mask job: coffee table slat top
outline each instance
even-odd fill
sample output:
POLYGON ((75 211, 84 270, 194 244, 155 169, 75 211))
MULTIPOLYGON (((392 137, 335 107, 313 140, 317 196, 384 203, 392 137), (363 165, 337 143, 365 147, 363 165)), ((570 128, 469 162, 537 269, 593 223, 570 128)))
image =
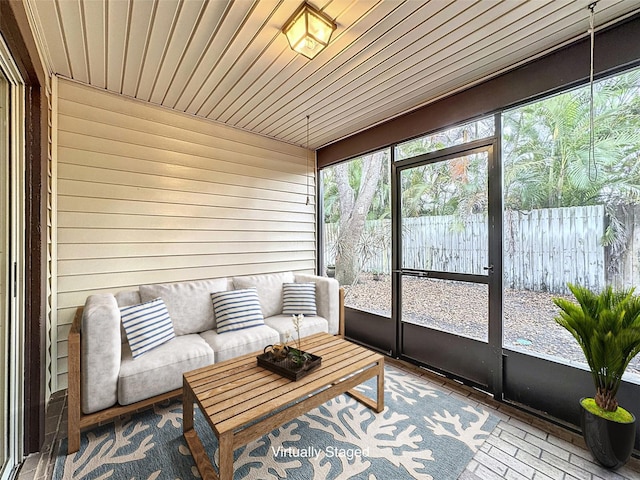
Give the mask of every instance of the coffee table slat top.
POLYGON ((270 372, 268 376, 258 382, 247 393, 246 384, 246 377, 252 376, 255 368, 248 368, 245 373, 234 374, 223 384, 219 383, 203 385, 197 391, 203 408, 207 409, 207 414, 212 415, 218 411, 232 407, 237 403, 238 393, 245 393, 245 398, 249 395, 259 401, 258 396, 266 392, 272 392, 272 396, 287 392, 294 388, 302 388, 321 376, 325 378, 332 374, 336 377, 332 382, 340 379, 344 374, 342 369, 345 361, 349 360, 353 363, 360 360, 367 360, 367 364, 372 362, 370 352, 353 351, 353 349, 348 349, 322 362, 322 372, 315 371, 295 382, 275 373, 270 372))
POLYGON ((328 385, 338 383, 355 370, 383 361, 383 356, 362 347, 327 334, 318 334, 302 339, 301 349, 322 357, 322 362, 320 367, 298 381, 292 381, 275 373, 269 372, 258 366, 255 353, 202 368, 185 374, 185 379, 190 386, 212 428, 219 434, 238 429, 246 425, 248 421, 267 415, 284 404, 295 402, 328 385))
MULTIPOLYGON (((245 372, 247 368, 247 359, 255 359, 258 353, 251 353, 243 356, 236 357, 221 363, 217 363, 188 372, 185 376, 195 393, 201 385, 208 383, 216 379, 226 379, 229 375, 234 373, 245 372)), ((342 347, 345 342, 343 340, 328 334, 317 334, 302 339, 301 346, 304 350, 313 353, 318 350, 319 345, 323 352, 331 352, 342 347)), ((255 363, 255 367, 265 371, 259 367, 255 363)))

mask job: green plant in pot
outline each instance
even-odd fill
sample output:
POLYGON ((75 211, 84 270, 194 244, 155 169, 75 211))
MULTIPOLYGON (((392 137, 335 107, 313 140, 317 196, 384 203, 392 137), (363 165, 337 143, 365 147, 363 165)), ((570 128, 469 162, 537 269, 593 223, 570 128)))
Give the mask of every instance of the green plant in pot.
POLYGON ((615 290, 610 285, 598 294, 584 287, 567 284, 578 303, 574 303, 564 298, 554 298, 554 302, 561 310, 555 321, 570 332, 578 342, 583 351, 591 372, 596 390, 595 398, 581 398, 581 423, 584 439, 593 456, 606 468, 615 469, 625 464, 631 455, 635 441, 636 428, 634 415, 618 406, 616 397, 624 373, 629 363, 640 351, 640 297, 634 295, 634 289, 615 290))

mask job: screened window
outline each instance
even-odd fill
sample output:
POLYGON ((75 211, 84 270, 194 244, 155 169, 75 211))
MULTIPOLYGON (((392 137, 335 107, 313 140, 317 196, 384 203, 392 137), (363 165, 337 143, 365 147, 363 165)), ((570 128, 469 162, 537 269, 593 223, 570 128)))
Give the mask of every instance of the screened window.
MULTIPOLYGON (((502 142, 504 215, 503 225, 504 297, 504 346, 532 353, 549 355, 573 362, 583 362, 584 357, 577 343, 569 333, 554 322, 558 309, 552 301, 557 296, 572 298, 566 283, 579 284, 598 291, 609 284, 619 287, 637 287, 640 280, 640 242, 634 241, 640 234, 640 69, 596 82, 594 109, 594 155, 590 156, 589 87, 580 88, 511 110, 504 113, 502 142)), ((640 375, 640 360, 637 356, 627 371, 640 375)))
POLYGON ((390 187, 390 150, 385 149, 322 170, 321 179, 323 188, 324 226, 324 271, 329 276, 334 276, 345 289, 345 304, 350 307, 364 310, 391 317, 391 222, 390 187))

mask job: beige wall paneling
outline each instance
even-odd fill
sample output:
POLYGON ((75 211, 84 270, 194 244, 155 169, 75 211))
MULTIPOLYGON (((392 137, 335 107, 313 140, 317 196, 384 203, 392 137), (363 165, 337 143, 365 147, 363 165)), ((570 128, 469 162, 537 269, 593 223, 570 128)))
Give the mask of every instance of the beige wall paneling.
POLYGON ((311 170, 315 164, 306 149, 89 87, 60 78, 54 81, 55 158, 53 175, 54 195, 56 308, 54 362, 58 390, 66 387, 67 335, 75 310, 90 294, 136 288, 139 284, 180 281, 249 274, 289 271, 311 272, 315 271, 315 180, 312 172, 307 179, 307 161, 311 170))

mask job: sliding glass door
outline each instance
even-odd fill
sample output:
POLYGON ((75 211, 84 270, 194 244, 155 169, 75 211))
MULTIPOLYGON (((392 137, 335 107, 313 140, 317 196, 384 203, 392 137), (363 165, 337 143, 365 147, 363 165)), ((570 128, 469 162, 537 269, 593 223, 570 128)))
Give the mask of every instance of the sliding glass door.
POLYGON ((8 258, 8 220, 9 216, 8 201, 9 158, 8 145, 9 136, 8 127, 8 81, 0 70, 0 210, 0 341, 0 410, 1 414, 0 421, 0 473, 8 469, 9 454, 7 446, 9 413, 8 402, 9 398, 8 377, 9 368, 8 347, 9 318, 8 297, 8 272, 7 268, 8 258))
POLYGON ((22 439, 24 366, 22 362, 24 334, 22 324, 24 313, 22 289, 21 284, 24 253, 23 241, 24 221, 24 186, 23 135, 24 111, 22 106, 24 101, 23 85, 6 47, 0 37, 0 480, 12 478, 22 458, 22 439))
POLYGON ((10 323, 9 272, 7 266, 9 262, 9 194, 9 119, 9 84, 5 75, 0 71, 0 346, 0 413, 0 430, 2 434, 0 438, 0 469, 4 477, 11 466, 11 462, 8 439, 10 434, 10 403, 9 375, 11 363, 9 357, 10 323))

